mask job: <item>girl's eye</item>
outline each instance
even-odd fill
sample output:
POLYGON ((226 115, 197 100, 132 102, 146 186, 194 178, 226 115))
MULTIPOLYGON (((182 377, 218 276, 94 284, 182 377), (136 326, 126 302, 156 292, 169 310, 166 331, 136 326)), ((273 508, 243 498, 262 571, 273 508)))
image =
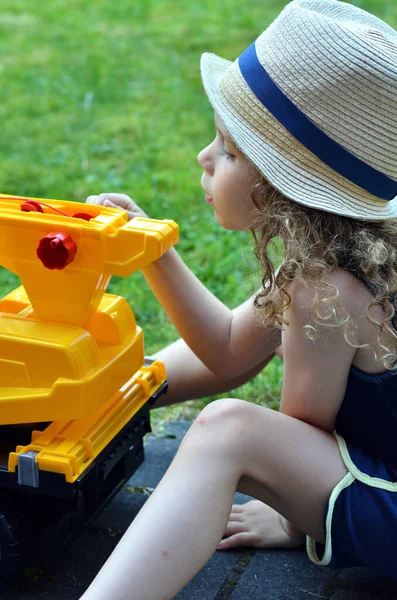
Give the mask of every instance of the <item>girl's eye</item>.
POLYGON ((221 153, 221 155, 226 157, 226 159, 232 160, 234 157, 234 155, 229 153, 224 149, 223 150, 221 153))

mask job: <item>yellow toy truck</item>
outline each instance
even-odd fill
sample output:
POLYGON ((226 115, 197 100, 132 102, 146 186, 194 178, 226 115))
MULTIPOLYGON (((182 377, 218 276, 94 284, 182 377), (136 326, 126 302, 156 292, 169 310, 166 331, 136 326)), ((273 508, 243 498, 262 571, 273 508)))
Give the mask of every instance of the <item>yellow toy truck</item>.
POLYGON ((136 324, 133 312, 124 298, 104 293, 112 275, 127 276, 157 259, 178 241, 178 227, 173 221, 136 218, 128 222, 126 211, 72 202, 0 195, 0 264, 18 275, 22 285, 0 300, 0 585, 4 585, 18 573, 33 546, 35 552, 56 554, 75 541, 82 529, 115 494, 143 461, 143 436, 150 431, 149 407, 167 386, 164 364, 144 359, 143 331, 136 324))

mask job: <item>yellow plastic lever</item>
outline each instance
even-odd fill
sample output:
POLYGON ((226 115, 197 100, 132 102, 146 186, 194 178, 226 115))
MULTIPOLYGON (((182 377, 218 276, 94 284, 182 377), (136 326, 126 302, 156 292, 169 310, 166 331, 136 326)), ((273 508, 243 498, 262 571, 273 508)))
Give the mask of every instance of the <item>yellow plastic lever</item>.
POLYGON ((85 326, 96 311, 112 274, 127 276, 156 260, 178 241, 178 227, 173 221, 136 218, 128 222, 125 210, 64 201, 44 200, 43 213, 34 211, 26 212, 20 208, 32 201, 40 205, 41 200, 0 195, 0 264, 18 274, 25 289, 37 318, 53 322, 85 326), (51 248, 51 242, 55 242, 57 233, 68 237, 75 246, 73 259, 64 268, 48 268, 36 254, 40 244, 48 240, 47 250, 55 256, 60 248, 51 248), (88 220, 72 216, 83 212, 92 218, 88 220))
POLYGON ((64 201, 35 199, 0 195, 0 264, 18 274, 23 285, 0 300, 0 424, 76 419, 81 419, 95 411, 114 394, 142 367, 144 360, 143 332, 137 325, 131 308, 124 298, 104 293, 112 274, 126 276, 158 259, 178 241, 178 227, 173 221, 136 218, 128 222, 127 214, 124 210, 64 201))

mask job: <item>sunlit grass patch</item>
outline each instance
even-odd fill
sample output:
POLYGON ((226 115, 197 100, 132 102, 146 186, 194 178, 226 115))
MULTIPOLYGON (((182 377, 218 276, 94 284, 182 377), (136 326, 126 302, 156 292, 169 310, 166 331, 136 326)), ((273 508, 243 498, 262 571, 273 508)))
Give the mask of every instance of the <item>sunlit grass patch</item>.
MULTIPOLYGON (((121 191, 134 196, 148 214, 156 218, 171 218, 178 222, 181 230, 180 253, 203 282, 223 301, 233 308, 259 287, 260 275, 251 256, 250 235, 221 230, 214 220, 211 208, 203 202, 197 152, 213 138, 213 114, 202 88, 198 62, 203 51, 214 52, 232 61, 273 20, 287 2, 282 0, 246 1, 229 0, 186 2, 178 0, 52 0, 48 2, 32 2, 28 0, 2 0, 0 19, 0 118, 2 126, 0 140, 0 191, 13 194, 84 201, 86 196, 106 191, 121 191)), ((142 275, 138 273, 125 280, 114 278, 109 289, 125 296, 132 305, 138 321, 144 328, 147 352, 151 353, 178 337, 144 282, 142 275)), ((233 394, 277 407, 282 369, 275 360, 253 381, 233 394)), ((354 4, 373 11, 393 25, 397 25, 397 6, 393 0, 354 0, 354 4)), ((0 290, 3 294, 18 284, 15 275, 0 271, 0 290)), ((186 405, 191 417, 201 403, 186 405)))

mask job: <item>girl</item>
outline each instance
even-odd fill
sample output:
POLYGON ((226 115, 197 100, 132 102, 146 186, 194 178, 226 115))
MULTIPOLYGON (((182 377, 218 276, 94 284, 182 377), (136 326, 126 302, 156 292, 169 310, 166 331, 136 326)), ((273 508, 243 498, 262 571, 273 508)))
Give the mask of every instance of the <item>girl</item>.
MULTIPOLYGON (((281 343, 285 366, 280 413, 236 399, 215 400, 202 411, 185 437, 173 463, 83 598, 170 600, 203 566, 216 549, 244 543, 265 547, 293 547, 301 544, 306 536, 309 558, 320 564, 335 567, 367 565, 392 578, 397 578, 397 337, 395 316, 397 301, 397 33, 382 21, 359 9, 336 0, 294 0, 275 21, 234 63, 206 53, 201 59, 204 87, 215 112, 216 138, 198 156, 206 198, 222 228, 253 231, 256 254, 264 269, 261 290, 232 312, 207 291, 172 250, 144 270, 145 277, 183 339, 158 355, 166 363, 170 387, 168 403, 232 388, 254 376, 266 364, 281 343), (266 251, 276 235, 284 241, 285 258, 276 273, 266 251), (231 507, 236 489, 260 500, 241 508, 231 507)), ((144 213, 129 197, 115 194, 102 194, 87 201, 126 208, 130 218, 144 213)))

